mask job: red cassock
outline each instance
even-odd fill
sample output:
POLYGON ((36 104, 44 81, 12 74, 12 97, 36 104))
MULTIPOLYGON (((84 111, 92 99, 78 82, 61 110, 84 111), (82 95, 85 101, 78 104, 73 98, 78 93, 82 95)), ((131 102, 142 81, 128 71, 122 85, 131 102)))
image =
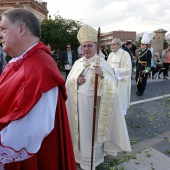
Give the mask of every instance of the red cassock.
POLYGON ((40 42, 36 45, 24 55, 22 59, 12 63, 9 63, 0 78, 0 130, 1 130, 14 120, 18 120, 26 116, 29 112, 41 98, 42 94, 47 92, 54 87, 58 87, 58 96, 56 112, 55 117, 54 128, 43 140, 40 148, 37 153, 29 153, 31 157, 25 160, 19 162, 15 162, 9 163, 4 165, 5 170, 76 170, 76 167, 73 150, 67 114, 65 103, 66 97, 65 83, 61 76, 55 63, 51 57, 50 53, 46 47, 40 42))

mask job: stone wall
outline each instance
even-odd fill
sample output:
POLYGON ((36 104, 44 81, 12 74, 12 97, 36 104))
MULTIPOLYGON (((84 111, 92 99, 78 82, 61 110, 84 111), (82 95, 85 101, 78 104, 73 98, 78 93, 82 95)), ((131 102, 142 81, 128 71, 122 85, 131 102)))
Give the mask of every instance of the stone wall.
POLYGON ((47 2, 38 2, 35 0, 18 0, 20 1, 16 0, 0 0, 0 21, 1 19, 1 14, 5 11, 9 9, 18 8, 24 8, 29 10, 33 12, 36 16, 40 22, 44 20, 45 19, 47 19, 48 11, 47 6, 47 2))
POLYGON ((165 33, 168 31, 161 29, 154 31, 155 33, 155 39, 152 40, 152 46, 154 49, 154 53, 158 53, 161 54, 163 50, 163 46, 165 37, 165 33))

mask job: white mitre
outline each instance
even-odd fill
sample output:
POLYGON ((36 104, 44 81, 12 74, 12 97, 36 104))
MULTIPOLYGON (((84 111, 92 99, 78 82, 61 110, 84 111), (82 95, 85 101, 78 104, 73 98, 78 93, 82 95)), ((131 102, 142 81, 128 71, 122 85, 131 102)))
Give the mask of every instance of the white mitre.
POLYGON ((95 42, 97 42, 97 30, 96 30, 90 26, 86 25, 83 25, 78 32, 77 37, 77 38, 80 43, 81 44, 88 41, 95 42))

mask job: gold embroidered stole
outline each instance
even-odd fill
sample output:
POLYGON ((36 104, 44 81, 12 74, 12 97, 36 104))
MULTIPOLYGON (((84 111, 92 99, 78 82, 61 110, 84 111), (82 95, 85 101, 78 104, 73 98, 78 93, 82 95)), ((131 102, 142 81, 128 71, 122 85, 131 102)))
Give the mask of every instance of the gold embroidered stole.
POLYGON ((102 83, 102 88, 100 104, 99 115, 98 124, 97 139, 99 143, 106 141, 108 138, 109 131, 111 119, 112 119, 112 109, 114 104, 115 98, 115 97, 114 93, 115 89, 112 77, 106 73, 103 75, 105 75, 104 79, 102 83))
POLYGON ((76 149, 78 150, 79 133, 78 128, 78 117, 77 102, 77 87, 78 89, 77 80, 78 76, 80 75, 84 68, 83 66, 81 67, 80 67, 76 70, 74 74, 73 73, 71 78, 70 76, 70 85, 69 83, 70 89, 70 95, 71 99, 70 99, 72 107, 73 123, 73 129, 74 133, 73 136, 74 134, 72 141, 73 139, 73 144, 76 149))
MULTIPOLYGON (((97 134, 97 138, 99 142, 103 142, 107 140, 109 131, 110 124, 112 113, 112 109, 114 102, 114 91, 115 89, 112 76, 108 73, 103 70, 105 75, 103 80, 102 81, 99 77, 98 82, 98 95, 101 96, 99 112, 98 127, 97 134)), ((70 88, 71 101, 73 116, 73 125, 74 131, 73 142, 74 148, 78 150, 79 148, 79 138, 78 123, 78 119, 77 100, 77 87, 78 89, 77 80, 78 76, 80 75, 85 68, 84 68, 83 64, 80 66, 79 66, 69 79, 70 79, 70 84, 68 85, 72 88, 70 88)), ((94 82, 95 76, 94 72, 91 77, 91 84, 94 88, 94 82)), ((90 68, 95 63, 93 62, 92 62, 90 68)))

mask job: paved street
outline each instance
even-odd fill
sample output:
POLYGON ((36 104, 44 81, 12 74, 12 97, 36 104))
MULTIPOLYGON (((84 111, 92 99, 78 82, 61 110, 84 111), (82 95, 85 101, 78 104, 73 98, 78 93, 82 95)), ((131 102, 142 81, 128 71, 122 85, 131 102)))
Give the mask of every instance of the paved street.
MULTIPOLYGON (((132 82, 131 106, 126 117, 126 120, 129 134, 132 145, 132 152, 126 155, 129 159, 116 167, 126 170, 159 170, 161 169, 166 170, 170 170, 170 80, 159 79, 153 80, 148 80, 148 82, 145 93, 142 97, 135 96, 136 89, 135 82, 132 82)), ((126 156, 122 155, 125 159, 126 156)))
MULTIPOLYGON (((136 87, 135 80, 132 80, 131 99, 131 105, 127 112, 126 121, 128 129, 130 139, 132 146, 132 152, 128 153, 120 153, 117 157, 107 156, 105 158, 105 162, 96 168, 98 170, 109 170, 113 169, 118 162, 122 162, 118 165, 116 165, 117 169, 122 170, 170 170, 170 77, 169 80, 159 79, 148 79, 148 83, 145 92, 143 96, 135 96, 136 91, 136 87)), ((79 167, 78 170, 82 170, 79 167)))
POLYGON ((117 157, 107 156, 104 163, 97 168, 99 170, 109 170, 109 168, 114 167, 114 162, 124 162, 118 165, 117 164, 117 169, 124 170, 159 170, 161 169, 166 170, 170 170, 170 77, 169 80, 159 79, 148 79, 148 83, 145 92, 143 96, 136 96, 135 91, 136 93, 136 85, 134 80, 132 80, 131 97, 131 105, 127 113, 126 120, 129 135, 132 146, 132 152, 124 154, 124 152, 117 157), (110 166, 107 169, 106 165, 110 166), (119 161, 115 161, 116 158, 119 161))

